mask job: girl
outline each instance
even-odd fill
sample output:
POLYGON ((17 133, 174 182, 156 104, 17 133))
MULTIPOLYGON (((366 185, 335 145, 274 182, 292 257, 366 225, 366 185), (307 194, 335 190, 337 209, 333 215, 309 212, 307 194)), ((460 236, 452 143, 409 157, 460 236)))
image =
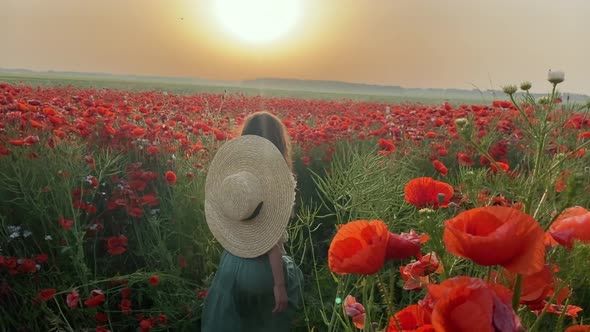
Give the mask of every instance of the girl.
MULTIPOLYGON (((286 233, 267 253, 255 258, 241 258, 224 249, 218 269, 205 301, 202 316, 202 332, 276 332, 289 331, 295 313, 300 301, 300 289, 303 277, 301 271, 290 257, 286 255, 283 244, 287 240, 286 233)), ((292 174, 292 163, 290 155, 290 142, 286 128, 278 118, 268 112, 259 112, 247 117, 240 135, 254 135, 262 137, 273 143, 280 153, 292 174)))

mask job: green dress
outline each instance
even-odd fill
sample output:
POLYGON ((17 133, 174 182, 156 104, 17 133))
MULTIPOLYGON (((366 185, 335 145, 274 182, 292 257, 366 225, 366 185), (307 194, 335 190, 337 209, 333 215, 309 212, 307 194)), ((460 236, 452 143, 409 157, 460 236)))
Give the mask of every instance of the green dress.
POLYGON ((277 332, 290 331, 294 315, 300 304, 303 276, 301 271, 290 256, 283 255, 283 263, 288 301, 288 309, 278 314, 271 313, 275 306, 273 277, 268 255, 263 255, 256 258, 240 258, 224 250, 218 269, 204 303, 201 328, 203 332, 277 332))

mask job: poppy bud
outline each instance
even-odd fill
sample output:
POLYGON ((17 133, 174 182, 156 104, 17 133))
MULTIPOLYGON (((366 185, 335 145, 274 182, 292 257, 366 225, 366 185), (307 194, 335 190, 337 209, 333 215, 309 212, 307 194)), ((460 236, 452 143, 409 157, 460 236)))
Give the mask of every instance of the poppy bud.
POLYGON ((468 121, 466 118, 459 118, 455 120, 456 127, 463 128, 467 125, 468 121))
POLYGON ((532 83, 527 81, 521 83, 520 88, 521 90, 526 91, 530 90, 532 86, 532 83))
POLYGON ((503 87, 503 92, 511 96, 512 95, 518 90, 517 86, 515 85, 507 85, 503 87))
POLYGON ((555 85, 560 83, 564 81, 565 77, 565 75, 563 71, 553 71, 549 70, 548 75, 548 81, 551 83, 555 85))

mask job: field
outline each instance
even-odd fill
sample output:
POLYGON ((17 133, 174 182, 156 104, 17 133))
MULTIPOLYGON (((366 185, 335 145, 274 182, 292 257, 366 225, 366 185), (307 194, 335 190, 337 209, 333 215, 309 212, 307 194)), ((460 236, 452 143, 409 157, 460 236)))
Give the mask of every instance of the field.
POLYGON ((509 87, 499 101, 439 100, 314 94, 307 92, 266 91, 263 97, 255 91, 204 87, 89 81, 44 81, 38 77, 3 79, 0 84, 0 324, 3 331, 199 331, 201 308, 221 253, 204 220, 204 181, 209 161, 223 141, 236 136, 246 115, 265 109, 282 118, 292 139, 294 168, 298 181, 296 214, 289 226, 288 251, 305 274, 302 304, 293 331, 560 331, 574 325, 586 324, 590 305, 590 195, 590 105, 563 103, 555 84, 549 84, 550 93, 541 99, 509 87))
MULTIPOLYGON (((140 77, 136 78, 120 76, 80 75, 33 73, 0 73, 0 82, 22 85, 54 87, 62 87, 73 86, 90 89, 103 88, 139 91, 166 91, 171 93, 182 94, 210 93, 214 94, 239 93, 249 96, 281 97, 294 98, 339 100, 346 99, 356 101, 368 101, 388 103, 414 102, 428 104, 432 104, 444 102, 457 103, 489 103, 494 99, 494 95, 489 93, 456 93, 408 91, 403 90, 388 94, 379 93, 367 88, 354 91, 347 91, 343 86, 341 91, 327 92, 318 92, 314 90, 314 86, 296 86, 278 89, 258 88, 251 86, 237 86, 237 82, 209 81, 202 80, 196 81, 171 78, 160 78, 140 77)), ((333 88, 329 90, 338 90, 338 88, 333 88)))

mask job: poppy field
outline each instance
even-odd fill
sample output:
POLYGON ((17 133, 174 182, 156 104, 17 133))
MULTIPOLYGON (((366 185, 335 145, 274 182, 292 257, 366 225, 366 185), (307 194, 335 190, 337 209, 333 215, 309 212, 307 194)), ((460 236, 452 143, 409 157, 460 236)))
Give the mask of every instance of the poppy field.
POLYGON ((563 78, 549 76, 548 95, 537 99, 529 93, 530 83, 505 87, 506 98, 485 105, 419 104, 249 96, 241 94, 176 94, 159 91, 135 91, 65 87, 34 87, 0 82, 0 331, 198 331, 202 305, 222 251, 209 232, 204 217, 204 182, 209 161, 223 142, 237 135, 246 115, 265 110, 280 116, 289 132, 297 181, 297 214, 290 222, 287 250, 304 273, 303 301, 293 331, 589 331, 590 303, 590 117, 590 106, 564 102, 557 88, 563 78))

